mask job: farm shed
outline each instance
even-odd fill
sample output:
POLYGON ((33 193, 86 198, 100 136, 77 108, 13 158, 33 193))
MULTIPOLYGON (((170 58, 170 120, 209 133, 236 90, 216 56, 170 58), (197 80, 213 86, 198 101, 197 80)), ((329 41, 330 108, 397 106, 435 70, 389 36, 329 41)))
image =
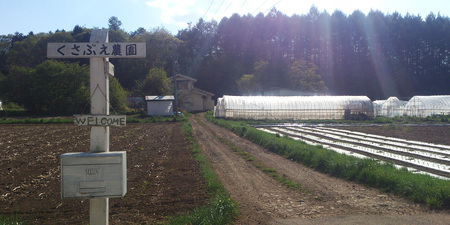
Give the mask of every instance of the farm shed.
POLYGON ((382 106, 380 112, 377 116, 390 117, 401 116, 405 115, 404 114, 405 105, 409 102, 407 101, 402 101, 397 98, 398 97, 391 97, 387 99, 382 106))
POLYGON ((174 96, 145 96, 145 100, 147 105, 147 111, 148 115, 153 116, 168 116, 173 115, 173 108, 174 96))
MULTIPOLYGON (((215 95, 213 93, 203 90, 194 87, 194 83, 198 81, 193 78, 179 74, 177 74, 176 77, 178 96, 178 106, 182 108, 188 112, 198 112, 212 110, 214 107, 214 100, 211 98, 215 95)), ((170 87, 173 87, 173 77, 168 78, 171 82, 170 87)))
POLYGON ((363 114, 366 116, 373 117, 373 105, 371 100, 365 96, 230 96, 226 95, 221 98, 219 98, 214 113, 216 117, 236 118, 245 119, 292 119, 297 120, 320 119, 343 119, 350 116, 363 114))
POLYGON ((410 116, 425 117, 435 115, 445 115, 450 114, 450 95, 437 95, 433 96, 415 96, 409 100, 409 101, 405 106, 405 115, 410 116))

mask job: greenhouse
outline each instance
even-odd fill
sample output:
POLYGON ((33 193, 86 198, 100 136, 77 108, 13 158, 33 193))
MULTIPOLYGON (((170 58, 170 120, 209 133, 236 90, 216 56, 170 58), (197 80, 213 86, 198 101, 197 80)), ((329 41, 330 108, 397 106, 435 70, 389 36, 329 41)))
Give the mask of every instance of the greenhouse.
POLYGON ((404 114, 408 116, 426 117, 436 115, 446 115, 450 114, 450 95, 436 95, 434 96, 415 96, 409 100, 409 102, 405 105, 405 109, 404 114))
POLYGON ((405 105, 409 102, 407 101, 402 101, 400 100, 396 97, 390 97, 384 102, 381 108, 379 113, 376 113, 376 116, 390 117, 403 116, 404 114, 405 105))
POLYGON ((382 115, 381 112, 381 111, 383 104, 387 101, 385 100, 376 100, 374 101, 373 102, 374 112, 374 116, 377 117, 382 115))
POLYGON ((298 120, 321 119, 341 119, 348 118, 355 116, 373 117, 374 114, 372 101, 367 96, 230 96, 226 95, 218 99, 216 107, 214 109, 214 115, 218 117, 248 119, 254 119, 258 120, 267 119, 281 120, 285 119, 298 120))

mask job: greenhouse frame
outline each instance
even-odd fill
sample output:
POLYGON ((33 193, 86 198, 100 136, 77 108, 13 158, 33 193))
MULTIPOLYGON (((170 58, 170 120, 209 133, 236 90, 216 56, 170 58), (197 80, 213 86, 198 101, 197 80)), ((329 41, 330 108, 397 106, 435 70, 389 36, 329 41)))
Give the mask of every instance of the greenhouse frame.
POLYGON ((242 119, 249 119, 262 120, 266 119, 277 120, 286 120, 284 119, 297 120, 324 119, 341 119, 348 118, 353 115, 362 115, 368 117, 373 117, 374 113, 372 101, 367 96, 232 96, 226 95, 217 100, 217 104, 214 110, 214 116, 219 117, 242 119))
POLYGON ((405 106, 404 115, 408 116, 425 117, 437 115, 450 115, 450 95, 435 95, 433 96, 415 96, 409 100, 409 101, 405 106))
POLYGON ((405 105, 409 102, 407 101, 402 101, 400 100, 396 97, 390 97, 383 103, 379 113, 376 113, 376 116, 390 117, 403 116, 405 111, 405 105))
POLYGON ((385 100, 376 100, 371 103, 373 103, 374 111, 374 116, 377 117, 381 116, 382 114, 381 115, 381 111, 383 104, 387 101, 385 100))

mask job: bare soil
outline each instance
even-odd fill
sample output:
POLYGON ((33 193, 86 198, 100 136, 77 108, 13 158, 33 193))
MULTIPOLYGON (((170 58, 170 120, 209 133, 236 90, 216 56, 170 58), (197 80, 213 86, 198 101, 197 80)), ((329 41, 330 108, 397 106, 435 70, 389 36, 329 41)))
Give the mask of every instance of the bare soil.
MULTIPOLYGON (((128 191, 124 198, 118 198, 110 199, 110 224, 128 224, 155 223, 165 220, 167 216, 175 215, 205 204, 208 199, 205 183, 198 170, 197 164, 189 148, 190 144, 184 137, 182 130, 181 123, 147 123, 145 124, 128 124, 123 128, 111 128, 110 151, 127 151, 127 161, 128 191)), ((7 218, 11 215, 17 216, 22 221, 26 221, 30 224, 89 224, 89 200, 60 199, 60 155, 69 152, 89 152, 89 128, 70 125, 0 125, 0 214, 7 218)))
MULTIPOLYGON (((385 224, 448 224, 450 220, 450 211, 432 211, 428 207, 355 183, 331 177, 313 170, 274 154, 232 133, 205 120, 202 115, 196 115, 195 119, 191 119, 194 129, 194 135, 199 142, 204 152, 209 158, 213 165, 216 172, 233 198, 239 201, 241 214, 236 224, 385 224), (272 168, 296 182, 302 185, 303 191, 294 191, 283 186, 235 153, 226 145, 215 138, 214 134, 233 143, 243 150, 249 153, 266 166, 272 168)), ((441 138, 442 143, 446 143, 447 136, 438 135, 449 131, 448 127, 437 127, 432 129, 423 128, 412 129, 406 133, 410 139, 420 136, 422 132, 432 132, 441 138)))

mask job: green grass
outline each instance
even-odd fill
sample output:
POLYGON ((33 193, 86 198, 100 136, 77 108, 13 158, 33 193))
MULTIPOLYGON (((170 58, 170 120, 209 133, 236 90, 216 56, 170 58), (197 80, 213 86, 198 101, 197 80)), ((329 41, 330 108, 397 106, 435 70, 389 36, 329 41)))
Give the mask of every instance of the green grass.
POLYGON ((51 124, 69 123, 73 123, 73 119, 71 118, 68 119, 64 118, 52 118, 48 119, 38 118, 29 118, 19 119, 7 118, 4 118, 0 119, 0 124, 48 124, 53 123, 51 124))
POLYGON ((385 117, 378 117, 370 119, 362 120, 343 120, 339 119, 333 120, 328 119, 326 120, 245 120, 241 119, 237 120, 231 119, 223 119, 229 121, 234 121, 243 122, 250 125, 268 124, 289 123, 295 123, 318 124, 448 124, 450 121, 450 115, 442 115, 440 116, 431 116, 423 118, 421 117, 412 117, 406 116, 389 118, 385 117))
POLYGON ((16 214, 15 216, 14 214, 9 217, 7 217, 0 215, 0 225, 19 225, 28 224, 24 222, 20 222, 16 214))
POLYGON ((450 209, 450 181, 436 178, 426 175, 409 173, 406 169, 398 169, 391 164, 381 163, 371 159, 362 159, 337 153, 319 146, 308 145, 302 142, 288 138, 260 131, 240 121, 233 121, 214 118, 211 113, 206 113, 206 118, 211 121, 232 131, 238 135, 246 138, 254 143, 258 144, 275 153, 324 173, 340 178, 361 183, 365 185, 377 188, 387 193, 391 193, 411 199, 418 203, 424 203, 428 205, 432 208, 443 209, 450 209))
POLYGON ((181 216, 175 217, 170 220, 169 224, 230 224, 234 219, 235 215, 237 215, 237 203, 226 195, 219 194, 211 200, 207 206, 200 208, 196 209, 191 213, 187 213, 181 216))
POLYGON ((187 119, 183 117, 178 117, 178 118, 174 116, 164 117, 156 117, 138 118, 128 118, 128 115, 127 118, 127 123, 144 123, 163 122, 171 122, 184 121, 187 119))
MULTIPOLYGON (((317 123, 348 124, 368 124, 366 123, 375 124, 448 124, 450 121, 450 115, 444 115, 440 116, 432 116, 424 118, 418 117, 396 117, 392 118, 378 117, 367 120, 287 120, 231 120, 227 119, 227 121, 236 121, 243 122, 250 125, 286 123, 302 123, 313 124, 317 123)), ((0 112, 0 124, 35 124, 58 123, 71 123, 73 122, 71 118, 67 119, 56 118, 46 119, 41 119, 37 117, 50 117, 56 115, 33 115, 22 109, 7 109, 0 112), (27 117, 25 118, 19 118, 21 117, 27 117)), ((145 111, 140 112, 118 113, 127 115, 127 123, 138 123, 161 122, 185 121, 189 113, 183 111, 185 116, 178 116, 178 118, 174 116, 163 117, 159 116, 148 116, 145 111)))
POLYGON ((206 157, 202 154, 199 146, 192 133, 192 125, 186 120, 183 127, 188 139, 191 143, 192 150, 202 172, 203 176, 207 182, 208 190, 209 194, 212 196, 211 199, 207 205, 196 209, 192 212, 188 212, 182 215, 170 218, 168 224, 231 224, 238 215, 238 203, 230 198, 223 185, 219 180, 216 174, 213 172, 212 167, 206 157))

